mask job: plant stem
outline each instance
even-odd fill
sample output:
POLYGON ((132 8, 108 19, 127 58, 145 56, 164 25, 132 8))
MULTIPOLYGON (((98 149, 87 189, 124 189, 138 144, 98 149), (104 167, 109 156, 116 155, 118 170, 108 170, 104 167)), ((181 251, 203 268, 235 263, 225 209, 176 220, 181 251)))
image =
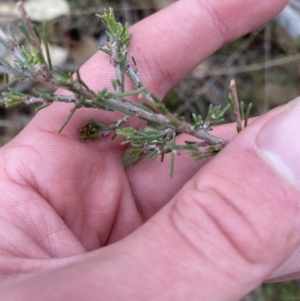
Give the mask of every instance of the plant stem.
POLYGON ((241 131, 243 127, 242 126, 242 122, 240 114, 240 110, 238 97, 237 94, 236 83, 234 79, 233 78, 230 82, 229 88, 231 93, 234 104, 234 114, 236 115, 237 131, 239 132, 241 131))

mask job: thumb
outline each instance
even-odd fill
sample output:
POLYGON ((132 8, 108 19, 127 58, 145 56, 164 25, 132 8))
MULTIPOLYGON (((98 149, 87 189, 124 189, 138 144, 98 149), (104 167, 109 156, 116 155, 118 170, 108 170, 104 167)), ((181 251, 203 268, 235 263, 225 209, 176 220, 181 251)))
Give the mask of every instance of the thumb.
MULTIPOLYGON (((298 137, 300 121, 300 98, 261 117, 239 135, 215 158, 202 168, 196 176, 184 186, 174 199, 146 224, 130 237, 130 245, 125 239, 122 244, 130 247, 136 267, 147 275, 134 280, 137 288, 141 293, 140 300, 238 300, 261 283, 290 256, 300 242, 299 230, 300 226, 300 162, 299 157, 300 145, 298 137)), ((288 268, 282 273, 289 273, 288 268)), ((132 280, 128 278, 128 286, 132 280)))

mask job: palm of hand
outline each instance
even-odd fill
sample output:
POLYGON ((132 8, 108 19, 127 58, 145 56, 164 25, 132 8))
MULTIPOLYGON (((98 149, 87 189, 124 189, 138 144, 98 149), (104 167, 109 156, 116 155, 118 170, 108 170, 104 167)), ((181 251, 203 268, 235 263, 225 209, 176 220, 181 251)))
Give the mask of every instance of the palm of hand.
POLYGON ((76 132, 90 113, 83 110, 59 136, 57 132, 60 121, 55 118, 49 120, 47 124, 43 123, 51 114, 64 118, 68 109, 60 105, 55 105, 39 113, 23 132, 1 150, 2 163, 5 171, 1 181, 5 195, 1 200, 2 242, 0 246, 2 254, 8 254, 22 258, 48 258, 65 257, 90 251, 118 240, 132 232, 160 208, 180 189, 182 185, 203 163, 195 164, 192 159, 182 158, 177 166, 181 174, 172 180, 175 185, 166 185, 169 180, 167 164, 145 161, 134 167, 124 168, 121 158, 124 150, 119 141, 113 141, 108 137, 96 142, 82 142, 76 132), (160 181, 152 181, 160 174, 160 181), (193 166, 186 166, 189 161, 193 166))
POLYGON ((90 144, 82 142, 78 139, 73 139, 64 135, 59 136, 56 132, 46 132, 42 130, 33 130, 34 125, 30 125, 18 138, 2 149, 6 174, 2 176, 2 184, 6 182, 5 178, 10 180, 11 184, 5 184, 6 198, 2 198, 2 212, 1 220, 5 223, 10 222, 14 227, 7 231, 6 226, 1 226, 2 232, 2 239, 8 243, 1 246, 1 252, 10 253, 20 257, 39 258, 67 256, 95 249, 121 238, 132 231, 142 223, 142 219, 134 200, 126 173, 122 165, 120 151, 107 148, 100 151, 90 144), (16 241, 16 235, 23 238, 16 241), (24 249, 24 244, 29 247, 24 249))

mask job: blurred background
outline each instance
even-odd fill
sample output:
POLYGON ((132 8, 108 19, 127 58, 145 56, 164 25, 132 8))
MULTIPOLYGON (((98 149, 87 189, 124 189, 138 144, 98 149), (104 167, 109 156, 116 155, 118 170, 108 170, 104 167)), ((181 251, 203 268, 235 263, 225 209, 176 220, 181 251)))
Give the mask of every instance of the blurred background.
MULTIPOLYGON (((225 46, 199 65, 190 75, 171 91, 167 95, 165 102, 171 110, 185 116, 188 121, 192 112, 205 115, 209 104, 220 105, 227 105, 228 86, 230 79, 236 78, 239 98, 246 103, 253 102, 252 116, 260 115, 274 107, 289 101, 300 94, 300 55, 299 51, 300 43, 300 0, 292 0, 282 13, 269 23, 225 46)), ((54 64, 63 70, 73 72, 79 67, 103 45, 106 39, 105 30, 99 19, 95 17, 95 13, 102 13, 104 8, 113 7, 118 21, 132 24, 175 2, 175 0, 44 0, 26 0, 25 4, 29 15, 38 27, 46 20, 48 26, 50 49, 54 64)), ((0 105, 0 146, 12 139, 30 120, 35 113, 33 106, 24 106, 7 109, 0 105)), ((300 301, 300 281, 292 281, 283 283, 263 285, 244 298, 243 301, 300 301)), ((18 29, 19 17, 15 10, 16 1, 0 1, 0 27, 5 29, 9 23, 16 34, 17 39, 22 43, 22 36, 18 29)), ((50 91, 54 88, 43 86, 39 83, 11 81, 7 86, 0 74, 0 92, 5 92, 9 86, 23 92, 32 92, 34 88, 50 91)), ((0 45, 0 57, 12 62, 11 54, 0 45)), ((226 122, 234 121, 234 117, 229 114, 226 118, 226 122)))

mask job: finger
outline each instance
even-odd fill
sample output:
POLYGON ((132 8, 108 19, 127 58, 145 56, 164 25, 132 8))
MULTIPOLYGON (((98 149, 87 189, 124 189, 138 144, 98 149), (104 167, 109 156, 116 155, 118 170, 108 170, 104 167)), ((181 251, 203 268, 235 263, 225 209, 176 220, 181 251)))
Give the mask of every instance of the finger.
MULTIPOLYGON (((215 51, 225 43, 246 33, 268 21, 278 13, 288 1, 282 0, 269 0, 265 1, 255 0, 240 1, 236 0, 218 1, 212 0, 208 1, 200 0, 182 0, 168 7, 164 10, 138 23, 131 28, 132 40, 130 47, 130 56, 134 55, 138 63, 140 77, 148 89, 159 97, 163 96, 170 88, 182 79, 204 59, 215 51)), ((114 68, 110 65, 108 56, 101 52, 97 52, 81 69, 81 76, 91 89, 97 90, 111 86, 110 82, 114 75, 114 68)), ((63 122, 71 106, 54 104, 39 114, 33 123, 41 129, 56 131, 63 122)), ((79 109, 63 134, 70 136, 77 136, 79 128, 92 117, 108 122, 116 116, 111 117, 111 113, 102 113, 98 111, 79 109)))
MULTIPOLYGON (((299 246, 300 208, 299 204, 300 194, 300 162, 299 158, 300 144, 297 138, 300 112, 300 98, 284 107, 275 110, 256 121, 230 143, 219 156, 213 159, 200 170, 167 205, 143 226, 126 238, 106 248, 95 252, 85 259, 54 272, 25 279, 12 293, 39 298, 39 292, 30 290, 30 282, 43 289, 43 297, 48 295, 57 300, 66 294, 70 297, 85 295, 87 300, 100 293, 103 298, 107 300, 232 300, 239 300, 262 282, 285 261, 288 256, 299 246), (83 291, 78 283, 89 284, 89 292, 83 291), (114 289, 117 282, 118 290, 114 289)), ((294 269, 287 268, 280 276, 295 273, 294 269)))
MULTIPOLYGON (((131 27, 132 39, 130 49, 130 55, 134 55, 138 63, 139 74, 143 81, 150 90, 160 97, 192 71, 198 64, 226 43, 243 35, 273 18, 288 2, 283 0, 271 1, 249 1, 228 0, 223 2, 212 0, 208 1, 202 0, 181 0, 131 27)), ((100 78, 99 71, 102 67, 102 58, 106 61, 106 73, 111 70, 107 58, 101 52, 88 61, 82 69, 82 73, 92 88, 97 89, 109 83, 110 78, 100 78)))
MULTIPOLYGON (((161 280, 167 277, 166 282, 172 282, 175 288, 180 283, 181 287, 187 284, 179 281, 184 277, 197 280, 189 286, 189 292, 199 291, 193 295, 185 295, 183 299, 205 299, 205 296, 210 296, 210 300, 238 300, 262 282, 268 277, 292 275, 294 277, 299 275, 299 243, 300 209, 299 202, 300 166, 299 155, 300 145, 295 139, 298 132, 300 109, 300 99, 282 108, 275 110, 259 119, 229 144, 219 156, 211 160, 175 197, 159 214, 149 221, 144 233, 140 229, 140 238, 136 232, 136 241, 145 247, 149 264, 156 265, 150 259, 158 248, 162 256, 154 259, 172 268, 177 262, 177 267, 168 269, 167 274, 159 275, 161 280), (175 261, 170 254, 177 254, 175 261), (293 252, 294 257, 285 261, 293 252), (171 228, 176 234, 172 237, 171 228)), ((180 294, 180 290, 170 291, 171 299, 180 294)), ((163 267, 158 264, 154 269, 161 272, 163 267)), ((151 267, 142 266, 146 269, 151 267)))

